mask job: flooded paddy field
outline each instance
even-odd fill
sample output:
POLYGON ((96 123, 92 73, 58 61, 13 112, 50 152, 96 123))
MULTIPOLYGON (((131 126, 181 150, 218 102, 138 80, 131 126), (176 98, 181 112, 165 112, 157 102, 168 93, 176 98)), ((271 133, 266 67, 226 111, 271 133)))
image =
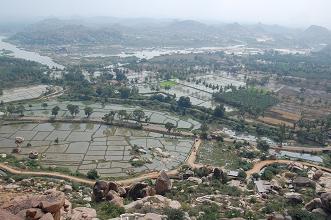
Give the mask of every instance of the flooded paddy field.
MULTIPOLYGON (((72 102, 64 101, 66 102, 51 101, 47 102, 47 107, 41 107, 41 103, 31 103, 31 107, 26 107, 27 111, 25 113, 26 116, 51 116, 51 111, 54 106, 59 106, 60 110, 58 116, 61 117, 72 117, 68 111, 66 106, 69 104, 78 105, 80 109, 79 114, 75 117, 80 118, 85 117, 84 110, 85 107, 88 106, 93 108, 93 112, 90 118, 93 119, 100 119, 107 113, 113 111, 126 110, 128 114, 132 113, 136 109, 142 109, 146 116, 150 118, 150 123, 155 123, 164 124, 170 122, 178 126, 177 128, 190 130, 199 129, 201 125, 199 122, 191 119, 183 118, 164 112, 148 110, 137 107, 123 105, 117 104, 108 104, 104 105, 100 103, 94 103, 72 102)), ((115 119, 118 119, 116 114, 115 119)))
POLYGON ((0 96, 0 102, 2 101, 5 103, 9 102, 16 101, 31 99, 37 98, 47 91, 47 85, 38 85, 36 86, 31 86, 15 88, 11 89, 7 89, 3 90, 3 95, 0 96))
POLYGON ((41 164, 51 166, 66 167, 73 171, 78 171, 85 174, 92 169, 96 169, 101 176, 108 177, 119 177, 131 174, 145 172, 154 170, 171 169, 175 168, 187 158, 193 144, 193 140, 185 138, 164 135, 157 133, 111 126, 85 123, 19 123, 0 126, 0 153, 11 153, 16 146, 15 141, 15 137, 23 137, 25 140, 22 146, 22 151, 18 156, 26 159, 31 151, 37 152, 42 156, 40 160, 41 164), (135 145, 144 150, 144 158, 150 162, 138 167, 132 166, 130 162, 132 158, 131 151, 135 145), (166 157, 159 155, 160 151, 167 155, 166 157), (27 146, 29 142, 32 146, 27 146))

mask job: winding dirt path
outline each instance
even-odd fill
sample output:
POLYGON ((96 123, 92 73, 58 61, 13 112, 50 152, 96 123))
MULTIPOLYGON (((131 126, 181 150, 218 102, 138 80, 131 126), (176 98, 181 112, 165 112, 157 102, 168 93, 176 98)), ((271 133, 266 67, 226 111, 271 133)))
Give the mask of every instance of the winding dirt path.
POLYGON ((281 147, 271 147, 272 149, 277 150, 286 151, 295 152, 302 153, 300 152, 307 153, 316 153, 327 152, 331 151, 331 146, 325 147, 309 147, 291 146, 285 146, 281 147))
MULTIPOLYGON (((30 171, 14 168, 0 162, 0 170, 13 174, 18 175, 23 175, 39 177, 44 177, 57 178, 66 180, 74 182, 91 186, 95 185, 95 181, 84 178, 76 177, 56 172, 30 171)), ((297 163, 301 164, 305 166, 314 167, 321 170, 326 172, 331 173, 331 169, 329 168, 306 162, 287 160, 267 160, 263 161, 260 161, 255 164, 251 170, 246 171, 248 179, 253 173, 257 173, 265 167, 272 164, 288 164, 297 163)), ((187 158, 185 162, 187 165, 193 168, 199 168, 205 166, 202 164, 197 164, 195 163, 199 149, 201 145, 202 141, 201 139, 196 139, 192 147, 191 153, 187 158)), ((158 177, 159 173, 155 171, 150 173, 143 174, 139 176, 117 181, 118 184, 123 185, 130 185, 130 184, 148 179, 154 179, 158 177)), ((170 177, 175 178, 179 172, 179 168, 172 170, 168 171, 167 173, 170 177)))
POLYGON ((297 163, 301 164, 305 166, 314 167, 317 169, 319 169, 326 172, 331 173, 331 169, 311 163, 299 161, 285 160, 263 160, 265 161, 260 161, 255 164, 251 170, 246 171, 246 173, 248 177, 252 175, 253 173, 257 173, 261 171, 264 167, 274 164, 290 164, 297 163))

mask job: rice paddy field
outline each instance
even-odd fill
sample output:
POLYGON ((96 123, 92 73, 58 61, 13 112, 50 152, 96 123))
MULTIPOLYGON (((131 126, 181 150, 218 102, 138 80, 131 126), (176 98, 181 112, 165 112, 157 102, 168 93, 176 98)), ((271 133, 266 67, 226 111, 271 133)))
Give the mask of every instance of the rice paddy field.
POLYGON ((30 152, 38 152, 41 156, 40 163, 47 166, 53 166, 69 168, 72 171, 78 171, 85 174, 92 169, 96 169, 102 177, 122 177, 131 174, 165 169, 167 170, 175 168, 183 162, 187 157, 193 144, 193 140, 188 138, 175 137, 157 133, 118 127, 103 125, 84 123, 33 123, 11 122, 7 124, 0 125, 0 153, 11 153, 16 146, 15 141, 15 137, 23 137, 25 140, 22 146, 22 150, 18 157, 27 158, 30 152), (146 152, 143 156, 148 162, 141 166, 135 167, 129 162, 132 158, 131 151, 134 145, 142 148, 146 152), (155 153, 159 149, 170 155, 167 157, 162 157, 155 153), (54 140, 58 139, 58 143, 54 140))
POLYGON ((113 111, 126 110, 128 114, 132 113, 135 109, 139 109, 143 110, 146 116, 150 118, 150 123, 154 123, 163 124, 170 122, 176 125, 180 129, 185 129, 192 130, 199 129, 201 125, 199 122, 192 119, 184 118, 179 117, 166 112, 156 111, 149 110, 138 107, 129 106, 116 104, 111 104, 103 105, 100 103, 94 103, 72 102, 64 101, 66 102, 50 101, 46 102, 47 107, 42 107, 40 102, 31 103, 29 107, 26 103, 26 110, 24 114, 27 116, 51 116, 51 111, 54 106, 59 106, 60 110, 58 116, 61 117, 71 117, 71 116, 67 109, 67 104, 78 105, 80 109, 79 114, 75 117, 85 117, 84 112, 84 108, 88 106, 93 108, 93 112, 90 118, 93 119, 99 119, 103 117, 107 113, 113 111))

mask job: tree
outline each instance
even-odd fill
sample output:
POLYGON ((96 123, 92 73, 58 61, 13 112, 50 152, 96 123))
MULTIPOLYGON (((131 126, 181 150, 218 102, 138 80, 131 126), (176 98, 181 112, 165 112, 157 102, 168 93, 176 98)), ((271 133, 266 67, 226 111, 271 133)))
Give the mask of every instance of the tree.
POLYGON ((225 108, 223 104, 219 105, 214 109, 213 115, 216 117, 219 117, 220 118, 224 117, 225 113, 225 108))
POLYGON ((124 73, 117 69, 115 69, 116 75, 116 80, 121 81, 128 79, 127 78, 124 73))
POLYGON ((181 96, 177 102, 177 103, 179 107, 188 108, 192 106, 191 101, 190 103, 190 99, 189 97, 181 96))
POLYGON ((105 114, 103 118, 102 118, 105 122, 109 123, 110 121, 112 123, 116 114, 116 112, 115 111, 111 111, 110 113, 105 114))
POLYGON ((207 124, 207 123, 204 122, 201 126, 200 131, 201 129, 201 137, 206 138, 207 138, 208 134, 209 128, 207 124))
POLYGON ((284 124, 280 125, 278 133, 278 136, 280 145, 281 147, 286 137, 286 126, 287 125, 284 124))
POLYGON ((88 106, 86 107, 85 107, 84 111, 86 116, 88 117, 86 118, 89 118, 93 112, 93 108, 88 106))
POLYGON ((169 133, 173 128, 175 128, 175 125, 173 123, 169 122, 168 121, 165 125, 165 127, 169 133))
POLYGON ((56 117, 58 115, 60 108, 59 106, 56 106, 52 108, 52 113, 51 114, 56 117))
POLYGON ((126 99, 130 97, 131 92, 130 88, 124 87, 122 87, 118 90, 120 94, 120 96, 122 99, 126 99))
POLYGON ((20 105, 16 107, 16 112, 21 114, 19 115, 22 116, 24 115, 25 107, 22 105, 20 105))
POLYGON ((48 104, 44 102, 44 103, 41 104, 41 107, 44 109, 46 109, 48 105, 48 104))
POLYGON ((14 105, 11 104, 7 106, 6 109, 6 110, 9 114, 13 114, 15 112, 16 108, 14 105))
POLYGON ((265 152, 269 150, 270 147, 268 143, 264 140, 257 140, 257 148, 260 149, 260 150, 265 152))
POLYGON ((137 109, 133 111, 132 115, 135 120, 139 122, 141 121, 141 119, 145 117, 145 115, 144 111, 140 110, 141 109, 137 109))
POLYGON ((80 112, 79 107, 78 105, 74 105, 71 104, 67 105, 67 108, 71 115, 74 116, 75 116, 80 112))

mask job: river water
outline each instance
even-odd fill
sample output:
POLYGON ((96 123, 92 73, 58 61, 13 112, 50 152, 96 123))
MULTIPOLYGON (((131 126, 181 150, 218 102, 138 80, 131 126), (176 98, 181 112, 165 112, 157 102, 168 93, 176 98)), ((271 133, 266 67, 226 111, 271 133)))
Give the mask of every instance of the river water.
POLYGON ((26 51, 22 49, 21 49, 14 45, 3 41, 6 38, 2 36, 0 36, 0 50, 8 50, 12 52, 9 55, 14 57, 28 60, 33 61, 46 65, 50 68, 55 68, 64 69, 64 66, 54 62, 50 57, 44 56, 41 55, 35 52, 26 51))

